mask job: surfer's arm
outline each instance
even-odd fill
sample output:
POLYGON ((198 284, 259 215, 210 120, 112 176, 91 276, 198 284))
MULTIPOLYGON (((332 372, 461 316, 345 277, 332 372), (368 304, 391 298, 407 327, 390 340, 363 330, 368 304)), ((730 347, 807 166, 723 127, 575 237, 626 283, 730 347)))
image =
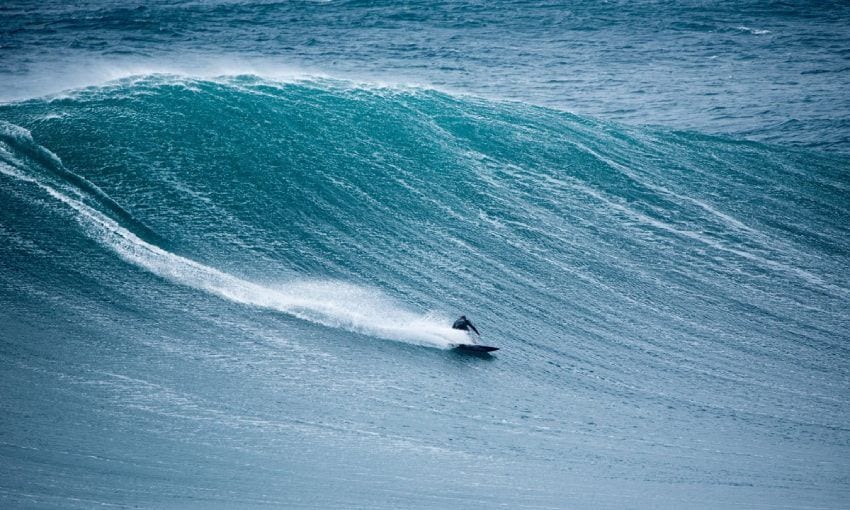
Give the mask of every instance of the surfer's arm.
POLYGON ((480 334, 476 327, 470 322, 468 322, 468 324, 477 335, 480 336, 480 334))

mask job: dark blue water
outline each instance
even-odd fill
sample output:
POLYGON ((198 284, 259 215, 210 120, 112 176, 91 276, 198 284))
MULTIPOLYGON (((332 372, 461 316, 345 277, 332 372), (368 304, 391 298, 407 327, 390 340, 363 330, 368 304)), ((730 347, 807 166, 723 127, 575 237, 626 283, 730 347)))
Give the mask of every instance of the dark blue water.
POLYGON ((849 360, 850 228, 847 85, 850 54, 847 5, 655 3, 450 3, 401 6, 360 2, 124 4, 94 2, 75 5, 10 3, 0 9, 0 295, 0 501, 4 507, 289 508, 845 508, 850 490, 849 360), (464 312, 501 351, 490 357, 463 356, 450 348, 466 338, 449 325, 464 312))

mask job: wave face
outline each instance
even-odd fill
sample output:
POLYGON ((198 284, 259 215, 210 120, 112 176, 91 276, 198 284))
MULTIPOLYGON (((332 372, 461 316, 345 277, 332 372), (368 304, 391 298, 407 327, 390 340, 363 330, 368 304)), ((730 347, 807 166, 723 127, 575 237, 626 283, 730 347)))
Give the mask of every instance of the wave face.
POLYGON ((660 129, 630 128, 516 102, 495 102, 419 88, 368 87, 335 80, 274 81, 249 75, 210 80, 151 74, 62 95, 0 105, 0 373, 2 416, 0 499, 5 505, 72 508, 99 505, 175 507, 349 507, 676 508, 844 506, 850 449, 847 303, 850 296, 850 181, 847 157, 660 129), (503 348, 495 358, 464 357, 446 349, 466 337, 448 326, 462 312, 475 321, 487 341, 503 348))

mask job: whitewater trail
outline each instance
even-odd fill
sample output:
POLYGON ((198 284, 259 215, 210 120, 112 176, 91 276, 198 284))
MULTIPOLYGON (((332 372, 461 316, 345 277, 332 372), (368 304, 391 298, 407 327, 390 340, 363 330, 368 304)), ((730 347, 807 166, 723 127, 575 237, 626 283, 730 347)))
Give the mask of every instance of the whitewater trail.
POLYGON ((10 141, 27 144, 28 148, 49 156, 54 164, 62 166, 61 160, 47 149, 37 145, 27 129, 4 123, 2 133, 6 139, 0 149, 0 174, 35 185, 76 212, 76 219, 88 235, 130 263, 173 282, 210 293, 237 303, 279 311, 304 320, 334 328, 340 328, 356 333, 391 340, 446 349, 467 339, 466 334, 448 326, 449 318, 435 313, 420 314, 410 310, 378 290, 347 282, 317 279, 301 279, 275 285, 263 285, 246 280, 165 250, 144 240, 85 201, 101 200, 101 196, 92 196, 59 181, 49 183, 27 174, 25 167, 34 163, 15 156, 10 141))

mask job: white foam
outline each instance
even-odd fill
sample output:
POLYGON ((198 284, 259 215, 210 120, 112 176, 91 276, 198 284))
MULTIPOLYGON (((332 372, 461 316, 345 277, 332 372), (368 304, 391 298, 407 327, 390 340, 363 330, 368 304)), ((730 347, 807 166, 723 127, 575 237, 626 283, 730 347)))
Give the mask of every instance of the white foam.
POLYGON ((263 285, 243 279, 170 252, 146 242, 107 216, 81 201, 61 192, 51 185, 28 175, 6 163, 0 162, 0 173, 36 185, 58 200, 76 210, 77 219, 89 235, 117 253, 122 259, 176 283, 198 289, 238 303, 275 310, 328 327, 339 328, 374 337, 442 348, 447 348, 467 340, 466 333, 450 328, 448 317, 418 313, 410 310, 378 290, 339 281, 305 279, 277 285, 263 285))
POLYGON ((424 82, 411 76, 365 74, 338 70, 332 75, 314 66, 283 61, 279 59, 233 56, 228 55, 204 56, 195 55, 191 58, 173 59, 119 59, 88 56, 61 62, 49 62, 32 69, 25 76, 19 76, 0 87, 0 101, 10 102, 42 97, 62 98, 78 90, 137 78, 144 79, 153 76, 170 76, 178 79, 215 81, 240 76, 255 76, 267 82, 280 84, 319 81, 333 82, 342 87, 414 91, 423 89, 455 94, 460 92, 424 82))
POLYGON ((763 35, 770 34, 772 31, 765 29, 758 29, 745 26, 741 25, 734 28, 740 31, 749 33, 755 35, 763 35))
POLYGON ((271 81, 290 82, 324 77, 322 72, 305 67, 300 68, 282 63, 223 56, 176 60, 130 59, 112 59, 87 56, 82 59, 71 59, 61 62, 48 62, 33 68, 25 76, 19 76, 4 87, 0 87, 0 100, 8 102, 45 96, 60 95, 64 92, 93 86, 97 86, 123 79, 156 75, 171 75, 189 78, 208 79, 224 76, 253 75, 268 77, 271 81))

